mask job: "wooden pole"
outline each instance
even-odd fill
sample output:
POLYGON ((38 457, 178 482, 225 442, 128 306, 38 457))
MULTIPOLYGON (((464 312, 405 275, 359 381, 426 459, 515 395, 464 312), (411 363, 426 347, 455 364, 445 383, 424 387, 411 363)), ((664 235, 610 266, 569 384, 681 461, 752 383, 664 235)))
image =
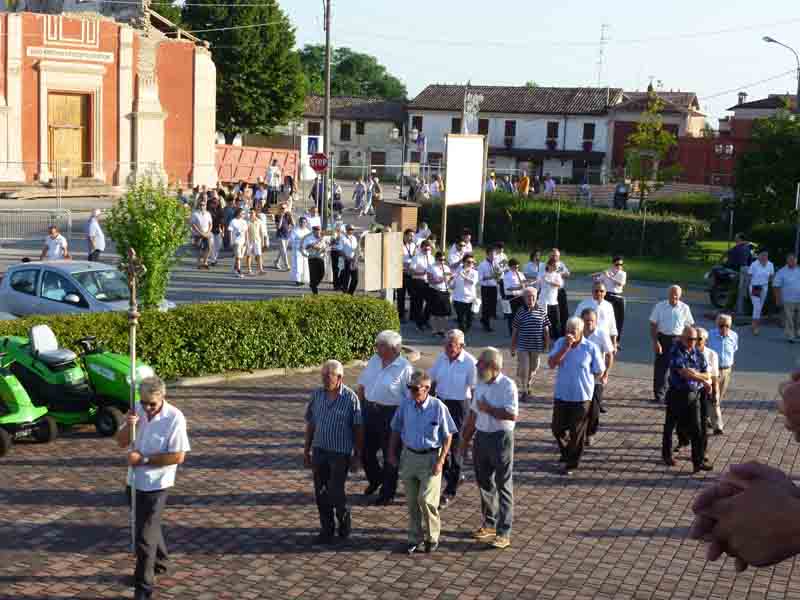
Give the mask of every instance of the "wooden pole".
POLYGON ((446 242, 447 228, 447 207, 446 200, 445 194, 442 194, 442 223, 441 246, 441 250, 446 256, 447 250, 446 242))
MULTIPOLYGON (((130 386, 129 394, 130 414, 136 414, 136 334, 139 316, 137 297, 137 276, 144 270, 139 264, 138 258, 134 249, 129 247, 127 258, 127 275, 130 294, 128 317, 129 322, 130 386)), ((131 535, 131 551, 135 554, 136 502, 136 485, 135 476, 132 476, 130 481, 131 493, 130 521, 131 535)), ((130 450, 135 450, 136 427, 132 424, 130 432, 130 450)))
POLYGON ((484 136, 483 169, 482 168, 483 173, 481 185, 480 215, 478 235, 478 241, 479 245, 484 245, 484 240, 486 201, 486 189, 488 154, 489 147, 488 140, 488 136, 484 136))

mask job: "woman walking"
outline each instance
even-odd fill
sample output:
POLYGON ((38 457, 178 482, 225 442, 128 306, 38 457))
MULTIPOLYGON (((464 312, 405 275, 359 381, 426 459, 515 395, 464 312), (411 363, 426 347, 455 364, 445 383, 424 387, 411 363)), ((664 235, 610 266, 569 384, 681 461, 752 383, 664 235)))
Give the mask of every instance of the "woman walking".
POLYGON ((559 338, 561 330, 560 314, 558 298, 558 293, 563 285, 563 280, 557 269, 558 261, 552 256, 545 265, 545 272, 541 275, 539 283, 540 290, 539 305, 547 311, 548 318, 550 322, 550 338, 552 342, 559 338))
POLYGON ((508 262, 508 269, 503 276, 503 296, 508 305, 504 307, 504 312, 507 320, 509 335, 512 333, 512 322, 517 312, 524 304, 522 294, 526 279, 524 274, 519 271, 519 261, 512 257, 508 262), (505 312, 507 308, 510 312, 505 312))
POLYGON ((292 254, 292 278, 298 287, 304 284, 309 284, 309 274, 308 260, 303 251, 304 238, 311 233, 308 224, 306 217, 299 218, 299 226, 292 229, 290 237, 290 246, 292 254))
POLYGON ((428 294, 430 306, 431 324, 433 335, 442 336, 447 328, 447 321, 451 313, 451 303, 449 289, 449 284, 453 274, 447 263, 444 252, 436 252, 434 264, 427 269, 427 280, 429 289, 428 294))
POLYGON ((477 300, 479 278, 477 270, 475 268, 475 258, 470 254, 466 254, 463 259, 461 268, 455 274, 451 282, 451 286, 453 289, 453 302, 457 316, 459 327, 464 333, 468 333, 471 328, 473 317, 473 303, 477 300))

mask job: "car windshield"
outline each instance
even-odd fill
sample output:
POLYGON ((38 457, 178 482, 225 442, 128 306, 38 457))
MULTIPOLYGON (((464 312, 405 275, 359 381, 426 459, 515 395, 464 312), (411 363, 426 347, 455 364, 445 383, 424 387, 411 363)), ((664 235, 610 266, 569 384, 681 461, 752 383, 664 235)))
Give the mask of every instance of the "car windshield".
POLYGON ((72 274, 76 281, 90 294, 97 300, 103 302, 109 302, 129 300, 130 296, 126 280, 122 273, 116 270, 110 269, 106 270, 97 270, 75 273, 72 274))

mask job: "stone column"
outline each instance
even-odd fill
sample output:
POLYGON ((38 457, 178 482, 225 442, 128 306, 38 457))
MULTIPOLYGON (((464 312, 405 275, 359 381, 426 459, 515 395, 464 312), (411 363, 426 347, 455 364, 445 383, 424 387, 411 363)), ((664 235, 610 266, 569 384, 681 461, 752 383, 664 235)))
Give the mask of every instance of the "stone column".
POLYGON ((160 101, 156 69, 158 41, 142 35, 137 64, 137 98, 133 115, 135 137, 134 150, 134 171, 133 176, 137 179, 144 177, 160 178, 166 184, 168 180, 164 167, 164 155, 165 145, 164 124, 168 114, 163 111, 160 101))
POLYGON ((133 29, 127 26, 120 26, 119 83, 118 112, 119 167, 117 171, 115 184, 120 185, 127 185, 132 169, 133 150, 132 145, 132 124, 134 82, 133 61, 133 29))
POLYGON ((217 173, 215 164, 216 128, 216 69, 208 49, 203 47, 196 47, 194 58, 194 101, 193 154, 192 185, 200 185, 215 186, 217 182, 217 173))
POLYGON ((5 77, 5 94, 0 94, 0 181, 22 182, 26 180, 24 168, 22 150, 23 145, 22 130, 22 16, 18 14, 9 14, 7 18, 7 31, 5 36, 2 35, 2 21, 0 21, 0 44, 7 40, 6 50, 7 70, 5 77))

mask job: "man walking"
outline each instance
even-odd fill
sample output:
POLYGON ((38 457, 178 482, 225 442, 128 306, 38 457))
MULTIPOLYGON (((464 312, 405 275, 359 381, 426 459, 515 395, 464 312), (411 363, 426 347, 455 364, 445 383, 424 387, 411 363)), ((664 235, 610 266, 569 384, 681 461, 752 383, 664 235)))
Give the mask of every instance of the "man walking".
POLYGON ((358 283, 359 240, 354 234, 354 227, 351 225, 347 225, 345 232, 340 238, 339 244, 341 256, 343 261, 343 266, 340 272, 339 290, 348 294, 353 295, 358 283))
POLYGON ((593 309, 587 308, 580 314, 584 324, 583 336, 589 341, 597 345, 603 356, 605 367, 603 373, 595 377, 595 384, 590 409, 590 414, 585 443, 586 447, 591 445, 591 437, 595 435, 599 428, 599 415, 606 412, 603 403, 604 388, 608 381, 609 374, 614 362, 614 347, 607 332, 597 328, 597 316, 593 309))
POLYGON ((198 255, 198 269, 209 270, 208 258, 211 251, 213 218, 211 214, 207 209, 207 202, 204 195, 198 205, 198 209, 192 214, 191 221, 191 231, 193 236, 198 239, 199 254, 198 255))
POLYGON ((324 277, 325 273, 325 264, 324 259, 327 248, 326 240, 321 236, 321 227, 318 225, 313 225, 311 234, 306 237, 303 242, 303 254, 308 257, 309 275, 309 283, 311 291, 314 295, 318 295, 318 288, 324 277))
POLYGON ((44 245, 40 255, 40 260, 66 260, 71 259, 66 238, 61 235, 58 229, 54 224, 48 227, 48 236, 46 237, 44 245))
POLYGON ((391 422, 391 440, 389 452, 389 462, 396 467, 398 463, 397 458, 401 439, 403 447, 399 471, 405 487, 409 520, 407 553, 412 554, 423 549, 425 553, 435 552, 438 547, 441 527, 438 509, 444 463, 450 450, 453 434, 458 430, 446 406, 438 399, 430 395, 431 379, 423 370, 415 370, 410 377, 408 385, 411 398, 403 400, 397 409, 391 422))
POLYGON ((500 276, 500 271, 496 268, 494 263, 495 253, 495 246, 488 246, 486 249, 486 257, 480 264, 478 270, 481 299, 481 322, 485 330, 489 332, 493 331, 491 321, 496 318, 497 304, 497 281, 500 276))
MULTIPOLYGON (((433 386, 432 393, 444 402, 455 424, 454 443, 457 448, 459 440, 459 432, 463 427, 465 412, 468 408, 476 383, 476 359, 464 349, 465 341, 464 332, 458 329, 451 329, 445 335, 445 345, 429 372, 433 386)), ((450 452, 447 457, 444 467, 444 477, 446 485, 440 501, 440 508, 447 506, 451 500, 455 498, 461 478, 462 456, 457 452, 450 452)))
MULTIPOLYGON (((397 302, 399 318, 401 323, 405 322, 406 318, 406 296, 412 297, 413 291, 413 282, 411 268, 412 262, 417 252, 417 246, 414 239, 414 230, 409 228, 404 231, 403 238, 403 273, 402 278, 403 284, 401 288, 397 290, 397 302)), ((412 311, 411 316, 411 320, 415 320, 415 316, 412 311)))
POLYGON ((598 282, 594 282, 592 290, 592 298, 584 300, 578 305, 574 316, 583 318, 583 310, 590 309, 595 312, 597 322, 596 326, 607 333, 615 347, 618 333, 614 309, 611 303, 605 299, 606 293, 606 287, 604 283, 598 282))
POLYGON ((273 159, 270 166, 267 170, 266 176, 267 192, 267 205, 270 206, 277 203, 281 186, 282 178, 281 170, 276 159, 273 159))
POLYGON ((668 384, 667 374, 670 362, 670 350, 677 337, 681 335, 685 327, 695 323, 689 306, 680 300, 682 293, 680 286, 674 285, 668 289, 668 299, 660 302, 655 305, 649 317, 651 338, 655 357, 654 364, 653 381, 654 403, 665 403, 668 384))
POLYGON ((348 387, 343 384, 343 366, 339 361, 329 360, 323 365, 321 374, 323 386, 313 392, 305 414, 306 427, 305 432, 304 461, 305 467, 313 469, 314 489, 322 532, 315 538, 317 543, 328 544, 334 540, 335 526, 334 513, 339 525, 338 532, 341 539, 349 538, 352 526, 351 512, 347 505, 345 486, 349 469, 358 469, 363 449, 364 431, 361 406, 358 396, 348 387))
POLYGON ((460 450, 463 457, 474 435, 475 443, 473 454, 476 477, 480 492, 482 524, 473 534, 473 539, 490 543, 494 548, 503 549, 510 546, 514 507, 513 490, 514 429, 518 414, 518 397, 516 384, 502 373, 503 359, 501 352, 490 346, 480 354, 477 367, 479 381, 470 406, 470 411, 463 429, 460 450))
POLYGON ((797 257, 791 253, 786 256, 786 265, 778 270, 773 282, 773 287, 777 306, 783 305, 784 311, 784 331, 786 339, 790 343, 800 342, 800 269, 797 264, 797 257))
POLYGON ((373 504, 377 505, 387 505, 393 502, 396 491, 398 476, 396 466, 389 462, 390 425, 396 410, 408 392, 407 388, 412 370, 411 364, 401 354, 402 337, 396 332, 387 329, 377 335, 375 345, 375 353, 358 379, 357 392, 364 408, 365 424, 365 450, 363 456, 365 475, 369 483, 364 493, 367 497, 380 489, 380 494, 373 504), (382 451, 383 465, 378 462, 378 451, 382 451))
POLYGON ((707 344, 709 348, 715 351, 719 359, 719 377, 717 393, 713 403, 713 410, 710 417, 715 436, 723 433, 724 427, 721 411, 721 403, 725 396, 732 377, 735 355, 738 350, 738 334, 732 330, 732 317, 727 314, 719 314, 716 320, 717 328, 710 332, 707 344))
MULTIPOLYGON (((561 256, 559 248, 553 248, 550 255, 550 259, 555 260, 556 265, 555 272, 560 275, 563 282, 562 286, 558 289, 557 296, 560 322, 559 333, 561 337, 565 334, 565 330, 566 322, 569 317, 568 300, 566 289, 566 283, 571 274, 565 263, 561 261, 561 256)), ((546 264, 542 264, 540 275, 544 275, 546 271, 546 264)))
POLYGON ((87 234, 88 242, 88 255, 87 260, 91 262, 96 262, 100 260, 102 252, 105 252, 105 236, 99 223, 99 217, 101 213, 100 209, 93 209, 91 218, 88 224, 88 230, 87 234))
POLYGON ((596 377, 602 375, 606 369, 602 354, 598 346, 584 337, 584 323, 579 317, 572 317, 567 321, 565 336, 557 340, 549 356, 548 364, 551 369, 557 369, 554 392, 554 403, 551 428, 559 448, 561 456, 560 461, 565 463, 561 474, 569 475, 578 467, 585 443, 596 377))
POLYGON ((524 306, 517 313, 512 322, 511 356, 517 356, 517 377, 519 388, 522 392, 522 399, 527 400, 532 394, 534 380, 539 367, 540 359, 540 354, 546 352, 550 345, 549 327, 550 323, 546 310, 536 304, 537 294, 536 288, 528 287, 523 290, 524 306))
POLYGON ((166 401, 165 385, 160 378, 154 376, 143 379, 140 384, 140 402, 132 413, 128 414, 127 421, 114 437, 120 448, 128 448, 128 480, 127 495, 131 497, 131 483, 135 488, 135 542, 136 564, 134 576, 135 591, 134 600, 147 600, 153 596, 155 574, 167 573, 168 554, 161 527, 161 518, 166 502, 169 489, 174 486, 178 464, 183 464, 186 453, 190 451, 185 417, 179 409, 166 401), (131 427, 135 427, 135 439, 131 440, 131 427))

